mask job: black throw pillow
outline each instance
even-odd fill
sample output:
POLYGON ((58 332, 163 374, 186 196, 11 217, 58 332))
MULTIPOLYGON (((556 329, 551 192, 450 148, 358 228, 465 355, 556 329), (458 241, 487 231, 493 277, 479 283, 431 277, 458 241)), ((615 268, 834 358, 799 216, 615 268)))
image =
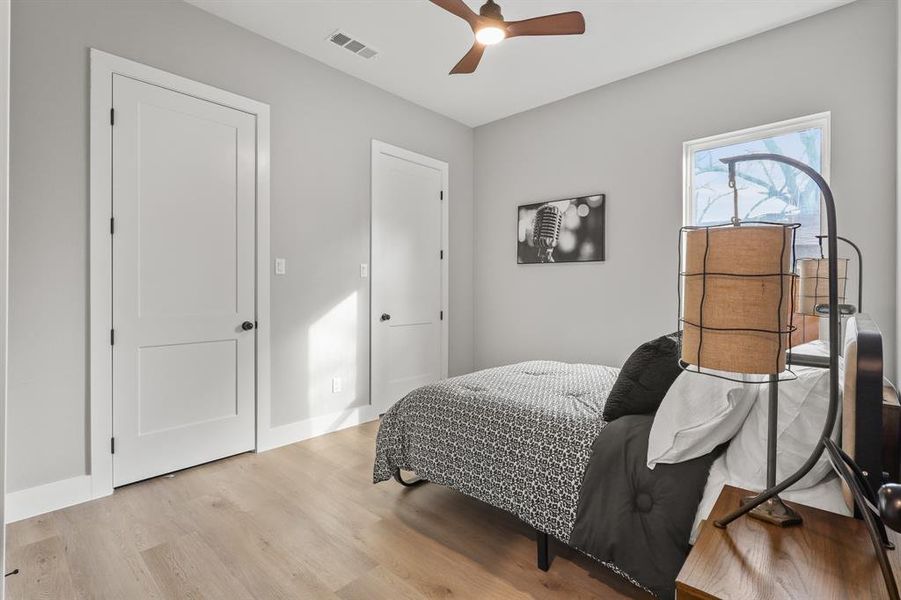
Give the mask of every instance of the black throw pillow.
POLYGON ((648 414, 656 411, 669 388, 682 371, 678 363, 680 354, 679 333, 673 333, 642 344, 632 353, 623 366, 618 377, 611 390, 604 407, 603 418, 609 422, 626 415, 641 414, 648 414))

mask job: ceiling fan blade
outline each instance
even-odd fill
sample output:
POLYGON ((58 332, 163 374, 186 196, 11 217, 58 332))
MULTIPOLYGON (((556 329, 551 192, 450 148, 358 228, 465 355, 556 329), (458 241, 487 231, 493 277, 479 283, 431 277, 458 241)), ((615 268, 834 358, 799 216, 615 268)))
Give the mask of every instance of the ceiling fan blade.
POLYGON ((450 72, 450 74, 464 74, 473 73, 479 64, 485 49, 485 46, 477 42, 476 42, 469 51, 457 64, 450 72))
POLYGON ((583 34, 585 30, 585 21, 583 15, 579 12, 572 12, 560 13, 518 21, 507 22, 507 37, 538 35, 568 35, 583 34))
POLYGON ((431 0, 431 2, 451 13, 465 20, 474 29, 480 17, 474 11, 473 12, 463 0, 431 0))

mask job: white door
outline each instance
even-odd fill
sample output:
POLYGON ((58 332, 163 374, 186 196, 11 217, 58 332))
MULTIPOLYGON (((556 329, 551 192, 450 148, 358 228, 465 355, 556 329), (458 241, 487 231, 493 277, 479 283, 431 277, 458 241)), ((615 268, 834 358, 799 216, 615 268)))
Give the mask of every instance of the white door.
POLYGON ((113 484, 120 485, 254 449, 255 270, 255 116, 124 76, 113 75, 113 236, 113 484))
POLYGON ((444 248, 444 193, 447 177, 447 164, 374 140, 372 151, 371 380, 372 405, 382 412, 413 389, 446 377, 446 342, 443 325, 446 255, 444 248))

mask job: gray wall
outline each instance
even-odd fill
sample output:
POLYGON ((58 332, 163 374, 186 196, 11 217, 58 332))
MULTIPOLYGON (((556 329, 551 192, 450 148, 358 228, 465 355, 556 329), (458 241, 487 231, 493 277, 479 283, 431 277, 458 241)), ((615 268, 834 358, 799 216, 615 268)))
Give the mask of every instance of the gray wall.
POLYGON ((896 2, 861 0, 847 6, 476 129, 476 238, 475 326, 476 367, 487 367, 535 357, 619 365, 640 342, 677 328, 677 233, 682 221, 682 145, 684 141, 828 110, 832 111, 832 182, 837 200, 839 233, 859 242, 866 260, 865 307, 880 324, 887 343, 887 369, 893 371, 895 346, 895 232, 896 2), (604 263, 517 266, 514 239, 516 205, 600 192, 607 193, 608 260, 604 263))
POLYGON ((639 342, 675 327, 676 232, 681 223, 681 143, 686 140, 825 110, 833 112, 832 179, 838 201, 840 233, 860 242, 867 260, 866 302, 887 335, 889 362, 894 352, 895 228, 895 2, 866 0, 544 107, 472 130, 402 100, 183 3, 165 1, 14 1, 12 62, 9 425, 9 492, 83 474, 87 463, 88 48, 92 46, 269 103, 272 108, 272 254, 288 258, 288 275, 272 279, 273 341, 273 423, 278 425, 368 402, 368 286, 359 277, 358 264, 369 260, 369 140, 375 137, 451 163, 450 280, 451 373, 536 357, 619 365, 639 342), (513 235, 516 204, 596 192, 608 193, 608 259, 607 263, 517 267, 513 235), (310 329, 330 323, 329 312, 356 297, 357 328, 339 334, 357 356, 320 377, 311 377, 310 329), (326 394, 333 373, 345 377, 345 394, 326 394))
POLYGON ((14 1, 12 14, 11 287, 9 390, 9 492, 87 473, 88 167, 89 47, 94 47, 271 104, 272 255, 287 258, 288 275, 272 279, 272 323, 273 423, 277 425, 368 403, 368 281, 359 278, 359 263, 368 262, 370 138, 378 139, 450 162, 450 371, 455 374, 472 369, 473 131, 181 2, 14 1), (355 297, 357 328, 335 330, 341 345, 356 354, 313 378, 310 329, 346 299, 355 297), (345 393, 330 394, 331 376, 343 376, 345 393))

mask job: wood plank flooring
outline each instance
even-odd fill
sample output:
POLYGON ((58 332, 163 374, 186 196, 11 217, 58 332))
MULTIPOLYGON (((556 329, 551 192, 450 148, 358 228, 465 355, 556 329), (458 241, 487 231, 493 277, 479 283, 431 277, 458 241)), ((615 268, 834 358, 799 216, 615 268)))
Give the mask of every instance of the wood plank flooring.
POLYGON ((118 489, 113 496, 9 525, 7 540, 7 567, 21 572, 6 578, 7 597, 14 600, 249 599, 411 600, 425 598, 643 598, 648 597, 600 565, 554 541, 554 560, 548 574, 537 569, 533 532, 512 516, 446 488, 428 484, 410 490, 392 482, 370 484, 376 423, 370 423, 261 454, 245 454, 118 489))

